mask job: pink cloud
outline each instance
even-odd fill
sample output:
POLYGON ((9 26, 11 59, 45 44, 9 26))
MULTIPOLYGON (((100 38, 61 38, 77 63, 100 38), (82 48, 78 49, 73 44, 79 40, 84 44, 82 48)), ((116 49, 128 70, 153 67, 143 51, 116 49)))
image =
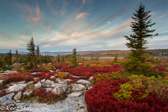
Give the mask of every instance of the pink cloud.
POLYGON ((40 23, 40 9, 38 5, 37 4, 35 11, 32 11, 32 9, 33 8, 29 7, 28 6, 29 16, 27 20, 28 22, 32 21, 34 24, 39 25, 40 23), (33 16, 32 12, 37 12, 35 13, 36 15, 37 16, 33 16))
POLYGON ((7 34, 1 31, 0 32, 0 36, 7 38, 9 38, 11 37, 7 34))
POLYGON ((89 14, 87 13, 79 13, 76 17, 77 21, 79 19, 86 19, 89 14))

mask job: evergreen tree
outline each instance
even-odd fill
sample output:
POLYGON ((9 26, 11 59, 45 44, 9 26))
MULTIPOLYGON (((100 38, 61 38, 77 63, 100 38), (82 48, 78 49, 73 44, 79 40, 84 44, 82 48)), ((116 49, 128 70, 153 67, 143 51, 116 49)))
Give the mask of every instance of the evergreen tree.
POLYGON ((78 66, 77 59, 77 55, 76 57, 77 51, 76 53, 76 48, 73 49, 73 50, 71 62, 72 62, 73 66, 76 66, 74 67, 78 66))
POLYGON ((37 45, 36 52, 37 58, 39 58, 40 51, 39 46, 40 45, 37 45))
POLYGON ((60 55, 58 55, 57 58, 57 62, 60 62, 60 55))
POLYGON ((118 58, 117 53, 115 53, 114 58, 114 62, 117 62, 118 58))
POLYGON ((40 52, 39 45, 37 45, 36 52, 37 63, 39 64, 40 62, 39 58, 40 52))
POLYGON ((9 53, 6 54, 4 58, 5 64, 9 66, 12 65, 12 54, 10 49, 9 53))
POLYGON ((2 55, 1 57, 0 55, 0 68, 3 67, 2 55))
POLYGON ((65 62, 64 56, 61 56, 61 62, 65 62))
POLYGON ((29 63, 30 68, 35 67, 36 66, 36 62, 35 51, 35 46, 33 36, 30 41, 29 41, 27 45, 27 50, 31 53, 28 54, 29 58, 29 59, 30 65, 29 63))
POLYGON ((125 45, 129 48, 131 48, 131 52, 128 56, 127 58, 126 69, 130 72, 138 73, 143 74, 150 66, 146 64, 146 62, 149 58, 150 60, 150 58, 149 54, 148 56, 145 50, 146 49, 145 45, 147 44, 147 40, 144 39, 151 37, 158 35, 159 34, 151 34, 156 30, 150 30, 149 27, 151 27, 156 23, 152 23, 150 17, 151 17, 150 12, 152 11, 145 11, 145 6, 141 3, 138 10, 135 11, 137 12, 132 14, 135 15, 131 18, 135 21, 131 24, 133 34, 132 34, 129 36, 125 36, 125 37, 129 42, 125 45))
POLYGON ((16 58, 16 62, 20 61, 19 60, 18 57, 19 59, 19 55, 17 49, 16 52, 15 56, 16 58))

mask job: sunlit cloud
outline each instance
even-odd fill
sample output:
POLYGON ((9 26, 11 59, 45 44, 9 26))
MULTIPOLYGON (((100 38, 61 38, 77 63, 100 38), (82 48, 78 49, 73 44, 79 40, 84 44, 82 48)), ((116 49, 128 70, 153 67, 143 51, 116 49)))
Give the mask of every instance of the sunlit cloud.
POLYGON ((9 35, 1 31, 0 32, 0 37, 6 38, 10 39, 8 38, 11 38, 9 35))
POLYGON ((89 14, 87 13, 79 13, 76 17, 77 21, 79 19, 86 19, 89 14))
POLYGON ((38 5, 37 4, 36 9, 35 11, 31 11, 33 10, 29 7, 28 11, 29 9, 29 17, 27 19, 28 22, 32 21, 35 25, 39 25, 40 23, 40 9, 38 5), (37 12, 35 13, 36 15, 37 16, 33 16, 32 12, 37 12))
POLYGON ((155 20, 161 19, 167 16, 168 16, 168 12, 167 12, 163 14, 154 19, 155 20))

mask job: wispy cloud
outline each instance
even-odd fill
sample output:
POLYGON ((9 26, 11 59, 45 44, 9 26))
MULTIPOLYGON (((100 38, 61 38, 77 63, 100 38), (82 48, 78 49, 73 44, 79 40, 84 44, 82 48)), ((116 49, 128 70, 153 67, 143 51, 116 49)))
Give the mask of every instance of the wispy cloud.
POLYGON ((82 0, 82 4, 83 6, 86 2, 86 0, 82 0))
POLYGON ((154 19, 155 20, 161 19, 167 16, 168 16, 168 12, 167 12, 163 14, 154 19))
POLYGON ((29 17, 27 19, 28 22, 32 21, 35 25, 39 25, 40 23, 40 9, 38 4, 36 7, 36 10, 34 11, 34 10, 32 11, 32 9, 30 7, 28 8, 29 12, 29 17), (33 12, 35 12, 36 15, 37 16, 33 16, 32 12, 33 12))
POLYGON ((87 18, 89 14, 87 13, 80 13, 78 14, 77 14, 76 18, 77 20, 82 19, 86 19, 87 18))
POLYGON ((10 39, 11 37, 7 34, 1 31, 0 32, 0 37, 4 37, 10 39))

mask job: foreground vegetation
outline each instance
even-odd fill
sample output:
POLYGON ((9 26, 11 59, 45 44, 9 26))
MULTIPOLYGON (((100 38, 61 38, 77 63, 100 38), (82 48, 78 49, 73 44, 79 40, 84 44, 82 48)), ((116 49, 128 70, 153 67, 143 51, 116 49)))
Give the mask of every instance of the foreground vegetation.
MULTIPOLYGON (((131 49, 130 53, 127 57, 122 60, 118 60, 116 53, 114 60, 102 60, 98 58, 87 59, 77 58, 77 54, 76 49, 73 49, 72 55, 62 56, 59 55, 55 58, 51 56, 41 56, 39 52, 39 45, 35 51, 35 47, 33 37, 27 45, 27 49, 30 54, 19 56, 17 50, 15 56, 12 56, 11 51, 4 56, 0 56, 0 67, 2 70, 9 69, 16 69, 19 73, 12 73, 5 76, 1 77, 2 83, 0 83, 0 90, 1 88, 0 97, 6 95, 6 91, 2 91, 7 88, 6 84, 7 85, 14 82, 23 81, 27 82, 34 81, 29 86, 23 89, 29 91, 33 91, 31 97, 35 98, 38 102, 53 103, 57 101, 66 97, 66 93, 63 92, 61 95, 57 94, 53 94, 51 91, 47 92, 47 88, 41 88, 35 89, 35 84, 45 79, 53 80, 53 83, 57 83, 59 81, 55 78, 64 79, 68 79, 67 84, 68 85, 75 83, 79 83, 78 80, 82 79, 86 81, 90 80, 94 86, 88 89, 85 93, 85 101, 87 105, 87 110, 90 112, 112 112, 119 111, 123 112, 132 111, 130 112, 140 111, 138 112, 168 111, 168 60, 159 60, 152 57, 149 52, 146 52, 145 44, 148 42, 144 39, 157 35, 152 33, 156 30, 149 30, 148 28, 154 25, 149 18, 150 18, 150 11, 146 12, 144 10, 144 6, 141 4, 139 8, 134 15, 133 19, 135 20, 131 26, 134 33, 129 36, 125 36, 128 41, 129 41, 126 45, 131 49), (13 62, 22 63, 17 69, 11 66, 13 62)), ((22 100, 30 99, 30 96, 23 96, 22 100)))

